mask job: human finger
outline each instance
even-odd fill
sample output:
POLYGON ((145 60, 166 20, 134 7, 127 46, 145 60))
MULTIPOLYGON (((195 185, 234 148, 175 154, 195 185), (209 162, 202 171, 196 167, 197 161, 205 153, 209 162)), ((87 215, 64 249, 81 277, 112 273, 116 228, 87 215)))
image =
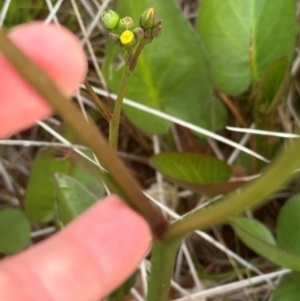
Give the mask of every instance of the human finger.
MULTIPOLYGON (((53 80, 66 96, 71 96, 78 86, 83 81, 87 68, 87 64, 84 52, 79 41, 73 34, 63 27, 58 27, 53 24, 46 25, 40 22, 35 22, 19 26, 12 30, 8 35, 11 40, 30 58, 53 80)), ((37 120, 46 118, 52 114, 52 109, 48 103, 41 97, 11 65, 0 52, 0 137, 6 137, 16 132, 34 125, 37 120)))
POLYGON ((145 220, 125 204, 116 196, 111 196, 102 201, 98 202, 78 219, 56 235, 20 254, 4 260, 0 265, 0 290, 1 300, 18 301, 59 301, 63 300, 82 301, 97 301, 105 296, 125 280, 136 268, 141 259, 146 255, 150 242, 151 232, 145 220))

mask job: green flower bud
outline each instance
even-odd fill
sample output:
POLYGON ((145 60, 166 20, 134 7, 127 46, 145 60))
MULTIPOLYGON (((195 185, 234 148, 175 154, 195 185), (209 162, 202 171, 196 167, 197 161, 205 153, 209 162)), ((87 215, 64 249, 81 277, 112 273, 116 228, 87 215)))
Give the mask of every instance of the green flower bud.
POLYGON ((115 11, 111 10, 107 11, 105 11, 103 12, 100 20, 102 25, 106 28, 111 30, 116 28, 118 24, 120 19, 118 15, 115 11))
POLYGON ((115 34, 111 32, 110 31, 109 36, 109 37, 114 41, 117 46, 122 47, 121 42, 120 44, 120 39, 119 35, 115 34))
POLYGON ((161 35, 162 29, 162 21, 160 21, 151 29, 152 37, 155 38, 156 38, 161 35))
POLYGON ((116 28, 115 27, 116 33, 121 34, 125 31, 128 30, 133 30, 135 26, 133 19, 130 17, 127 17, 120 19, 118 24, 116 28))
POLYGON ((132 31, 128 30, 125 30, 120 36, 120 42, 123 47, 128 49, 129 48, 134 47, 136 44, 136 40, 135 36, 132 31))
POLYGON ((144 31, 144 40, 143 38, 144 43, 149 44, 153 41, 152 32, 152 30, 150 29, 146 31, 144 31))
POLYGON ((141 15, 140 19, 140 23, 141 27, 145 30, 151 29, 155 26, 156 20, 156 13, 154 9, 155 8, 149 8, 141 15))
POLYGON ((137 41, 138 42, 139 42, 144 39, 144 30, 140 27, 138 27, 134 29, 133 32, 137 41))

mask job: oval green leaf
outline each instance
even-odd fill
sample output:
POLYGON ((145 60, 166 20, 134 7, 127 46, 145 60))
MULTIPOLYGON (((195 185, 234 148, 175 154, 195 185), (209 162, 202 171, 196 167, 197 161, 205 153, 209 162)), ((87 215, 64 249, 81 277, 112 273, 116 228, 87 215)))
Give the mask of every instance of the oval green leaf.
POLYGON ((88 190, 79 182, 75 179, 65 174, 61 173, 55 173, 54 177, 56 185, 56 206, 57 210, 58 220, 65 225, 74 219, 97 201, 98 198, 92 193, 88 190))
POLYGON ((253 93, 251 97, 254 104, 254 109, 257 113, 264 114, 268 114, 276 105, 279 101, 282 94, 284 92, 288 77, 286 71, 289 64, 288 58, 284 57, 277 60, 270 65, 265 72, 257 86, 253 89, 253 93))
POLYGON ((299 287, 300 279, 300 273, 298 272, 292 272, 291 274, 285 275, 282 277, 279 284, 274 291, 271 300, 274 301, 297 301, 299 300, 300 292, 300 285, 299 287))
MULTIPOLYGON (((226 119, 226 111, 222 103, 217 99, 213 97, 212 84, 206 58, 201 44, 196 34, 186 20, 174 1, 146 0, 128 0, 119 2, 117 10, 120 16, 130 15, 136 22, 145 9, 150 6, 156 8, 158 19, 163 21, 162 35, 144 48, 134 71, 129 79, 126 97, 150 107, 172 115, 210 130, 216 130, 223 126, 226 119)), ((165 133, 169 128, 169 122, 131 107, 124 105, 124 112, 134 124, 144 131, 151 133, 165 133)), ((120 49, 114 44, 108 43, 103 71, 110 88, 117 94, 123 70, 122 64, 114 62, 120 49)))
POLYGON ((281 209, 278 216, 277 221, 277 242, 280 247, 286 250, 294 253, 300 256, 300 197, 299 193, 288 200, 281 209))
MULTIPOLYGON (((24 203, 25 207, 25 212, 30 220, 38 222, 47 222, 53 218, 55 210, 54 202, 55 196, 55 188, 53 178, 53 173, 64 173, 74 177, 76 179, 91 191, 99 197, 104 196, 104 189, 103 185, 96 177, 91 174, 80 164, 71 160, 65 155, 61 155, 53 148, 48 148, 50 149, 41 150, 36 157, 32 167, 28 184, 24 203)), ((81 143, 78 140, 78 136, 68 127, 63 128, 63 136, 74 143, 81 143)), ((89 156, 91 152, 87 152, 86 155, 89 156)))
POLYGON ((296 28, 295 0, 202 0, 199 8, 199 12, 196 26, 198 32, 209 55, 213 78, 216 88, 228 94, 236 95, 240 94, 249 88, 252 82, 258 82, 271 64, 281 57, 286 57, 290 60, 292 58, 294 49, 296 28))
POLYGON ((70 169, 71 163, 69 160, 64 160, 55 158, 55 149, 51 149, 41 150, 38 154, 33 164, 31 171, 26 193, 24 204, 25 208, 25 212, 29 219, 33 221, 42 222, 47 222, 53 218, 54 210, 54 191, 53 172, 66 172, 70 169))
POLYGON ((165 175, 175 179, 181 180, 193 184, 208 184, 215 183, 228 180, 231 175, 231 168, 223 161, 221 161, 216 158, 210 156, 197 153, 184 153, 166 152, 153 156, 150 160, 150 164, 165 175))
POLYGON ((25 215, 21 210, 9 208, 4 210, 0 211, 0 252, 7 254, 12 254, 18 252, 22 250, 29 245, 30 241, 31 226, 28 220, 25 215))
POLYGON ((274 238, 268 229, 264 225, 257 221, 239 217, 229 219, 230 224, 233 228, 236 234, 247 246, 253 250, 258 254, 266 258, 276 264, 282 266, 293 269, 293 270, 300 271, 300 256, 282 249, 276 246, 274 238))
MULTIPOLYGON (((248 234, 250 234, 257 239, 261 240, 262 241, 275 246, 276 244, 274 237, 268 228, 263 224, 257 220, 253 219, 250 219, 242 217, 235 217, 230 219, 230 223, 235 227, 238 227, 247 231, 248 234)), ((240 236, 238 237, 244 241, 249 237, 245 235, 245 236, 242 237, 240 236)), ((242 233, 244 232, 239 232, 242 233)))

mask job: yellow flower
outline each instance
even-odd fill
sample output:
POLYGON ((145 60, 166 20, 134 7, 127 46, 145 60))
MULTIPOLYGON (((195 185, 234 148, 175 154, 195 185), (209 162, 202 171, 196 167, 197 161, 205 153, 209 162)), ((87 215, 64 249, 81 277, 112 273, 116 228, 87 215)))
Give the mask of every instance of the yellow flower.
POLYGON ((126 30, 121 34, 120 39, 120 41, 122 45, 130 47, 134 46, 136 44, 136 40, 134 35, 132 31, 128 30, 126 30))

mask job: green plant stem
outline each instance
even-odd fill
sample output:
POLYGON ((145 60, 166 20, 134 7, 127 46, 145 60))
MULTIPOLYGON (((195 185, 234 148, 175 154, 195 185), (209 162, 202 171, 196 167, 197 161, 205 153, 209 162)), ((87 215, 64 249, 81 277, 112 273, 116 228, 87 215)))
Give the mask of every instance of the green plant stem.
POLYGON ((119 126, 120 122, 120 118, 122 110, 123 100, 124 99, 127 86, 129 78, 131 73, 134 69, 137 63, 137 61, 146 43, 142 41, 137 47, 133 55, 130 50, 126 55, 126 61, 124 70, 122 76, 120 85, 115 104, 112 118, 109 124, 109 144, 113 149, 117 150, 118 148, 119 126))
POLYGON ((138 46, 133 56, 131 63, 129 67, 129 71, 131 72, 135 69, 139 56, 141 53, 143 49, 146 45, 146 43, 142 41, 138 46))
POLYGON ((264 202, 266 198, 284 185, 287 181, 293 177, 293 171, 300 167, 300 158, 299 154, 300 144, 300 139, 295 139, 295 142, 288 146, 286 150, 282 151, 274 162, 268 166, 261 177, 246 186, 242 189, 238 189, 233 193, 214 204, 199 210, 174 223, 165 234, 160 242, 155 242, 153 247, 152 272, 150 277, 149 290, 147 301, 166 301, 174 266, 175 257, 180 241, 194 230, 199 229, 207 228, 225 221, 232 216, 237 214, 248 208, 260 205, 264 202))
POLYGON ((93 100, 96 104, 99 110, 105 119, 109 122, 111 121, 112 116, 108 109, 106 107, 101 101, 98 96, 94 91, 92 87, 86 79, 84 83, 84 84, 88 92, 92 98, 93 100))
POLYGON ((260 177, 242 188, 237 190, 213 204, 204 208, 194 212, 171 225, 169 229, 163 237, 164 241, 168 241, 177 240, 179 236, 182 238, 197 229, 204 229, 223 222, 232 216, 240 213, 246 209, 261 205, 266 202, 266 198, 279 189, 291 179, 295 175, 294 171, 300 167, 300 158, 299 154, 300 144, 300 139, 295 139, 285 150, 281 151, 277 158, 266 168, 261 177, 260 177))
POLYGON ((170 282, 173 272, 175 260, 178 248, 181 242, 181 239, 176 239, 171 242, 167 242, 154 240, 152 251, 152 266, 147 297, 147 301, 164 301, 168 300, 168 294, 169 290, 170 282))
MULTIPOLYGON (((77 107, 66 98, 46 74, 18 49, 6 36, 3 30, 0 29, 0 50, 9 61, 15 68, 38 93, 53 106, 56 111, 62 116, 66 123, 70 125, 76 132, 81 139, 90 147, 109 173, 106 173, 97 168, 97 172, 104 174, 111 179, 112 188, 117 187, 118 191, 121 191, 123 199, 135 210, 141 214, 148 222, 152 229, 154 236, 161 237, 168 227, 168 222, 162 214, 143 193, 139 185, 122 161, 118 157, 115 151, 110 148, 106 140, 101 134, 92 120, 87 121, 77 107)), ((96 169, 96 165, 90 168, 96 169)))
POLYGON ((122 109, 123 101, 125 94, 129 77, 130 76, 129 63, 126 63, 125 66, 122 77, 120 86, 115 104, 112 118, 109 124, 109 146, 115 150, 119 149, 118 148, 119 126, 120 122, 120 118, 122 109))

